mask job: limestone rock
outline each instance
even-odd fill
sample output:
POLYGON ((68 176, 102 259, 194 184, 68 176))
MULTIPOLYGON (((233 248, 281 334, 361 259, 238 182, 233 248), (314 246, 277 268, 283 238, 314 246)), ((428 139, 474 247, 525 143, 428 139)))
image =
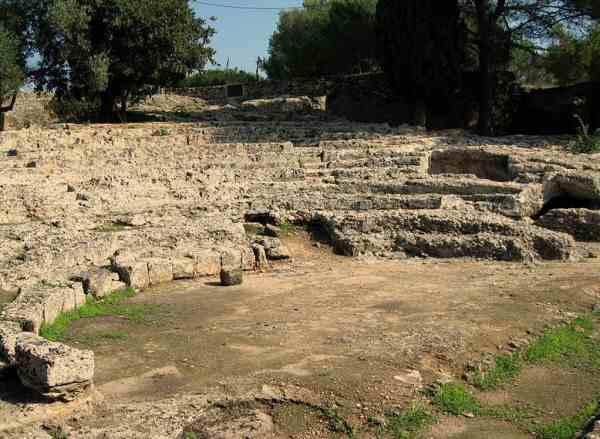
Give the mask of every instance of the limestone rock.
POLYGON ((269 264, 267 259, 266 252, 263 246, 259 244, 254 244, 252 247, 254 252, 256 263, 256 268, 261 271, 269 270, 269 264))
POLYGON ((116 253, 111 259, 112 270, 119 274, 121 281, 125 282, 130 287, 138 289, 146 289, 150 284, 148 265, 146 261, 137 261, 134 256, 127 254, 122 254, 116 253))
POLYGON ((51 342, 33 334, 26 335, 22 334, 17 340, 15 350, 15 361, 18 375, 24 385, 51 399, 71 400, 91 387, 94 373, 94 352, 75 349, 60 343, 51 342))
POLYGON ((243 272, 240 268, 234 269, 221 269, 220 275, 221 285, 226 286, 231 286, 238 285, 242 284, 243 280, 243 272))
POLYGON ((18 335, 22 333, 22 330, 20 324, 16 322, 6 321, 0 321, 0 360, 5 360, 9 365, 14 365, 15 361, 15 348, 18 335))
POLYGON ((83 283, 83 287, 86 294, 90 294, 97 298, 101 298, 113 292, 112 285, 114 273, 111 272, 105 269, 92 269, 82 275, 83 283))
POLYGON ((275 248, 270 248, 266 250, 266 254, 269 260, 284 260, 289 259, 291 258, 291 254, 287 247, 282 244, 282 245, 279 246, 275 248))
POLYGON ((173 273, 173 264, 169 259, 153 258, 148 260, 147 260, 149 279, 150 284, 154 285, 173 281, 174 278, 173 273))
POLYGON ((182 279, 192 279, 195 277, 196 273, 194 260, 190 258, 177 258, 172 260, 173 279, 177 280, 182 279))

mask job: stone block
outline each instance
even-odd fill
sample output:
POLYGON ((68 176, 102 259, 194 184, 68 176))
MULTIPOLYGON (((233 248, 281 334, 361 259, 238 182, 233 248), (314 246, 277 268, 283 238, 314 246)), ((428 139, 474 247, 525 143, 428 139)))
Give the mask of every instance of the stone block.
POLYGON ((220 254, 221 258, 221 269, 225 268, 229 269, 238 268, 242 268, 242 254, 240 249, 225 248, 221 250, 220 254))
POLYGON ((17 339, 15 350, 15 362, 18 375, 24 385, 48 398, 68 401, 73 399, 92 386, 94 370, 94 352, 75 349, 60 343, 51 342, 33 334, 22 334, 17 339))
POLYGON ((252 247, 254 254, 255 258, 256 268, 261 271, 265 271, 269 269, 269 265, 264 247, 259 244, 254 244, 252 247))
POLYGON ((220 274, 221 285, 226 286, 231 286, 238 285, 242 284, 243 280, 243 271, 238 268, 232 269, 221 269, 220 274))
POLYGON ((127 284, 127 286, 138 289, 146 289, 150 284, 148 265, 146 261, 140 261, 129 255, 125 255, 115 254, 111 259, 111 265, 113 270, 118 273, 121 280, 127 284))
POLYGON ((206 249, 194 251, 191 255, 194 261, 195 267, 195 272, 197 276, 206 276, 215 275, 219 273, 221 268, 221 261, 220 254, 214 250, 206 249))
POLYGON ((194 260, 190 258, 176 258, 172 262, 173 279, 177 280, 182 279, 192 279, 195 277, 196 273, 194 260))
POLYGON ((101 298, 111 293, 112 291, 112 284, 114 273, 111 272, 105 269, 93 269, 87 272, 82 275, 83 281, 83 287, 86 294, 92 295, 96 298, 101 298))
POLYGON ((172 263, 170 259, 153 258, 147 260, 148 268, 149 280, 151 285, 154 285, 173 281, 173 267, 172 263))
POLYGON ((42 296, 36 291, 29 289, 23 289, 15 300, 7 305, 0 316, 0 320, 7 320, 15 322, 19 322, 24 331, 38 333, 44 320, 44 304, 42 301, 42 296))
POLYGON ((289 259, 291 258, 291 254, 288 248, 282 244, 282 245, 279 246, 275 248, 270 248, 266 250, 266 254, 268 259, 273 260, 284 260, 289 259))
POLYGON ((15 361, 15 348, 18 335, 22 333, 21 325, 17 322, 5 321, 0 321, 0 361, 6 361, 10 365, 14 365, 15 361))

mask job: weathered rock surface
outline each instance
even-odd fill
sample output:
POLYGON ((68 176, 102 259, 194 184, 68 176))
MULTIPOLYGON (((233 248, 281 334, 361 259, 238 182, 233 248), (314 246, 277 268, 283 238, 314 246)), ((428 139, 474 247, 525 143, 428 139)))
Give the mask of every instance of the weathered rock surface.
POLYGON ((242 284, 243 280, 243 271, 238 268, 231 268, 227 269, 221 269, 220 274, 221 285, 226 286, 233 286, 242 284))
POLYGON ((89 389, 92 384, 94 369, 94 352, 75 349, 59 343, 54 343, 35 335, 22 333, 17 339, 15 350, 15 363, 19 377, 24 385, 51 399, 70 400, 89 389))

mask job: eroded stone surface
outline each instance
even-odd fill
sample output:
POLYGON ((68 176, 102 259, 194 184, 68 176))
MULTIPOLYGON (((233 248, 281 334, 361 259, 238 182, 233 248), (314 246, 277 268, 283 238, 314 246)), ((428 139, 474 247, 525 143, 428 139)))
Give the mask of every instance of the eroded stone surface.
POLYGON ((94 352, 75 349, 60 343, 54 343, 35 335, 23 333, 17 337, 15 348, 15 363, 19 377, 24 385, 51 399, 71 400, 87 390, 92 384, 94 369, 94 352))

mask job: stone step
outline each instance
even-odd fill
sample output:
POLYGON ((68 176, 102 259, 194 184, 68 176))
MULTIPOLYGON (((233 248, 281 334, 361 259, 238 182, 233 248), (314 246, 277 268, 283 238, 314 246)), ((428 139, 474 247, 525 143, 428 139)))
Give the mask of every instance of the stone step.
POLYGON ((506 194, 519 194, 528 186, 511 182, 495 182, 476 178, 436 177, 428 177, 430 178, 410 179, 406 179, 395 182, 375 183, 348 179, 337 182, 345 193, 364 193, 368 192, 375 193, 400 194, 419 194, 434 193, 448 195, 506 194))
POLYGON ((295 212, 311 212, 320 210, 331 211, 348 211, 407 210, 414 210, 425 209, 432 210, 444 208, 444 197, 435 194, 410 196, 402 195, 380 196, 369 194, 348 195, 331 192, 318 191, 308 192, 296 192, 295 197, 286 197, 285 192, 281 193, 274 192, 268 197, 261 199, 256 199, 247 205, 250 210, 287 210, 295 212))
MULTIPOLYGON (((382 251, 390 251, 395 248, 408 249, 413 253, 416 245, 423 242, 415 240, 414 236, 445 236, 446 238, 437 240, 442 243, 439 248, 456 248, 465 253, 461 256, 470 256, 465 249, 479 247, 477 236, 495 236, 498 244, 493 246, 493 259, 503 259, 499 249, 504 249, 511 254, 521 254, 524 259, 531 258, 554 260, 567 260, 575 254, 575 243, 571 236, 561 233, 553 232, 536 226, 516 222, 499 215, 490 214, 486 215, 479 212, 456 212, 443 210, 430 210, 410 211, 400 210, 398 211, 373 211, 366 213, 347 214, 343 212, 321 213, 315 215, 316 220, 325 225, 334 243, 338 243, 344 254, 374 252, 378 248, 382 251), (502 242, 508 239, 516 245, 515 249, 502 242), (356 246, 357 238, 361 244, 356 246), (462 240, 467 243, 463 247, 462 240), (349 250, 343 250, 346 246, 349 250)), ((427 253, 436 257, 436 245, 432 245, 427 253)), ((482 257, 478 251, 472 254, 473 257, 482 257)), ((439 255, 445 254, 440 250, 439 255)))

